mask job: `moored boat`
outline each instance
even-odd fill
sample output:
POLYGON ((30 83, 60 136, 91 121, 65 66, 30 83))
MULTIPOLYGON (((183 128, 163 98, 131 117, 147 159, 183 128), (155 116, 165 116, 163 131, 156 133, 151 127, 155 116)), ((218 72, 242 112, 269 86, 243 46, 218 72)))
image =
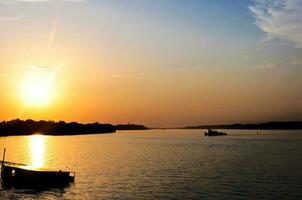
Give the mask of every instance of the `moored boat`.
POLYGON ((1 166, 1 176, 2 182, 4 186, 19 186, 23 187, 23 186, 27 187, 34 186, 42 187, 47 186, 58 187, 65 186, 72 182, 74 182, 75 178, 75 172, 64 171, 60 170, 53 170, 42 168, 34 168, 30 166, 24 164, 9 162, 5 161, 5 149, 4 151, 3 160, 1 166))

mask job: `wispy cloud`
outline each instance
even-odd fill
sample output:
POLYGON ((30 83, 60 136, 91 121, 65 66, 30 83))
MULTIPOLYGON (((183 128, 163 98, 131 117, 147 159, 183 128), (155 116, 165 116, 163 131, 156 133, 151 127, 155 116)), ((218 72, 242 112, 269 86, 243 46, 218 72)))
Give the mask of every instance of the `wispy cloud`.
POLYGON ((288 41, 294 43, 297 48, 302 48, 302 0, 255 0, 254 4, 248 7, 254 15, 256 19, 256 23, 259 27, 262 30, 268 34, 268 38, 277 38, 288 41))
POLYGON ((45 70, 50 68, 51 67, 41 66, 32 66, 32 70, 45 70))
POLYGON ((293 65, 302 65, 302 62, 298 60, 294 60, 290 63, 293 65))
POLYGON ((0 16, 0 21, 17 21, 30 17, 30 15, 24 15, 20 16, 12 16, 8 17, 0 16))
POLYGON ((143 73, 126 73, 124 74, 113 74, 113 78, 129 78, 136 77, 144 75, 143 73))
MULTIPOLYGON (((15 0, 13 1, 24 2, 45 2, 56 1, 60 1, 60 0, 15 0)), ((87 0, 62 0, 61 1, 70 2, 82 2, 87 0)))
POLYGON ((8 77, 8 74, 6 73, 0 73, 0 79, 2 79, 8 77))
POLYGON ((72 2, 80 2, 89 1, 87 0, 0 0, 0 3, 6 3, 21 2, 35 3, 50 2, 57 1, 72 2))
POLYGON ((46 2, 51 0, 16 0, 14 1, 25 2, 46 2))
POLYGON ((271 70, 277 67, 277 64, 275 63, 265 63, 257 65, 250 67, 249 67, 246 69, 253 70, 271 70))
POLYGON ((294 67, 294 68, 302 66, 302 64, 301 60, 293 59, 295 60, 285 60, 277 62, 272 62, 268 61, 268 62, 261 63, 254 65, 250 65, 245 68, 248 70, 275 70, 286 69, 284 68, 289 69, 289 67, 294 67))

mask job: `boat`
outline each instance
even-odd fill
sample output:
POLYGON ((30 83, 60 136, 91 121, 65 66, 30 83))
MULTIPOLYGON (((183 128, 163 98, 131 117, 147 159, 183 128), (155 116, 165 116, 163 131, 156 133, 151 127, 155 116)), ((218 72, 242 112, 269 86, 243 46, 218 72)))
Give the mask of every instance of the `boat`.
POLYGON ((60 170, 52 170, 44 168, 35 168, 25 164, 11 162, 5 161, 5 148, 4 150, 3 159, 1 162, 1 174, 2 184, 5 186, 9 186, 32 187, 30 186, 37 187, 59 187, 68 185, 70 183, 75 181, 75 172, 64 171, 60 170))
POLYGON ((217 130, 208 129, 208 131, 203 133, 205 134, 203 135, 208 136, 223 136, 227 135, 227 133, 216 131, 217 130))

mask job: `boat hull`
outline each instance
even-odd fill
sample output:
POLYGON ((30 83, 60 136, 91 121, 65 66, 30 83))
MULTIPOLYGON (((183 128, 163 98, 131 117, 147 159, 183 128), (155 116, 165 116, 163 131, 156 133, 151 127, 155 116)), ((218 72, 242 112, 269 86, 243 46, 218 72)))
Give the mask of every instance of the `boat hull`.
POLYGON ((70 172, 60 171, 45 171, 31 170, 18 167, 10 166, 3 165, 2 174, 2 182, 4 186, 42 186, 40 187, 49 186, 65 186, 72 182, 74 182, 74 176, 75 175, 70 172))

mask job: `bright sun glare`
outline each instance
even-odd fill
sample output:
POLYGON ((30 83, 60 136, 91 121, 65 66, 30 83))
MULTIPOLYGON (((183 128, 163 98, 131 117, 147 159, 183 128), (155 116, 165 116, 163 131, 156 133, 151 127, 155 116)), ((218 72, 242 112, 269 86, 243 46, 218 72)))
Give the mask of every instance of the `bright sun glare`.
POLYGON ((32 167, 34 167, 38 168, 43 166, 44 165, 43 160, 44 162, 44 156, 45 140, 45 136, 41 135, 32 135, 34 136, 30 136, 30 144, 32 159, 32 167))
POLYGON ((51 76, 43 74, 34 71, 26 76, 21 84, 21 98, 25 105, 30 106, 44 106, 48 104, 53 100, 55 93, 54 86, 54 82, 51 76))

